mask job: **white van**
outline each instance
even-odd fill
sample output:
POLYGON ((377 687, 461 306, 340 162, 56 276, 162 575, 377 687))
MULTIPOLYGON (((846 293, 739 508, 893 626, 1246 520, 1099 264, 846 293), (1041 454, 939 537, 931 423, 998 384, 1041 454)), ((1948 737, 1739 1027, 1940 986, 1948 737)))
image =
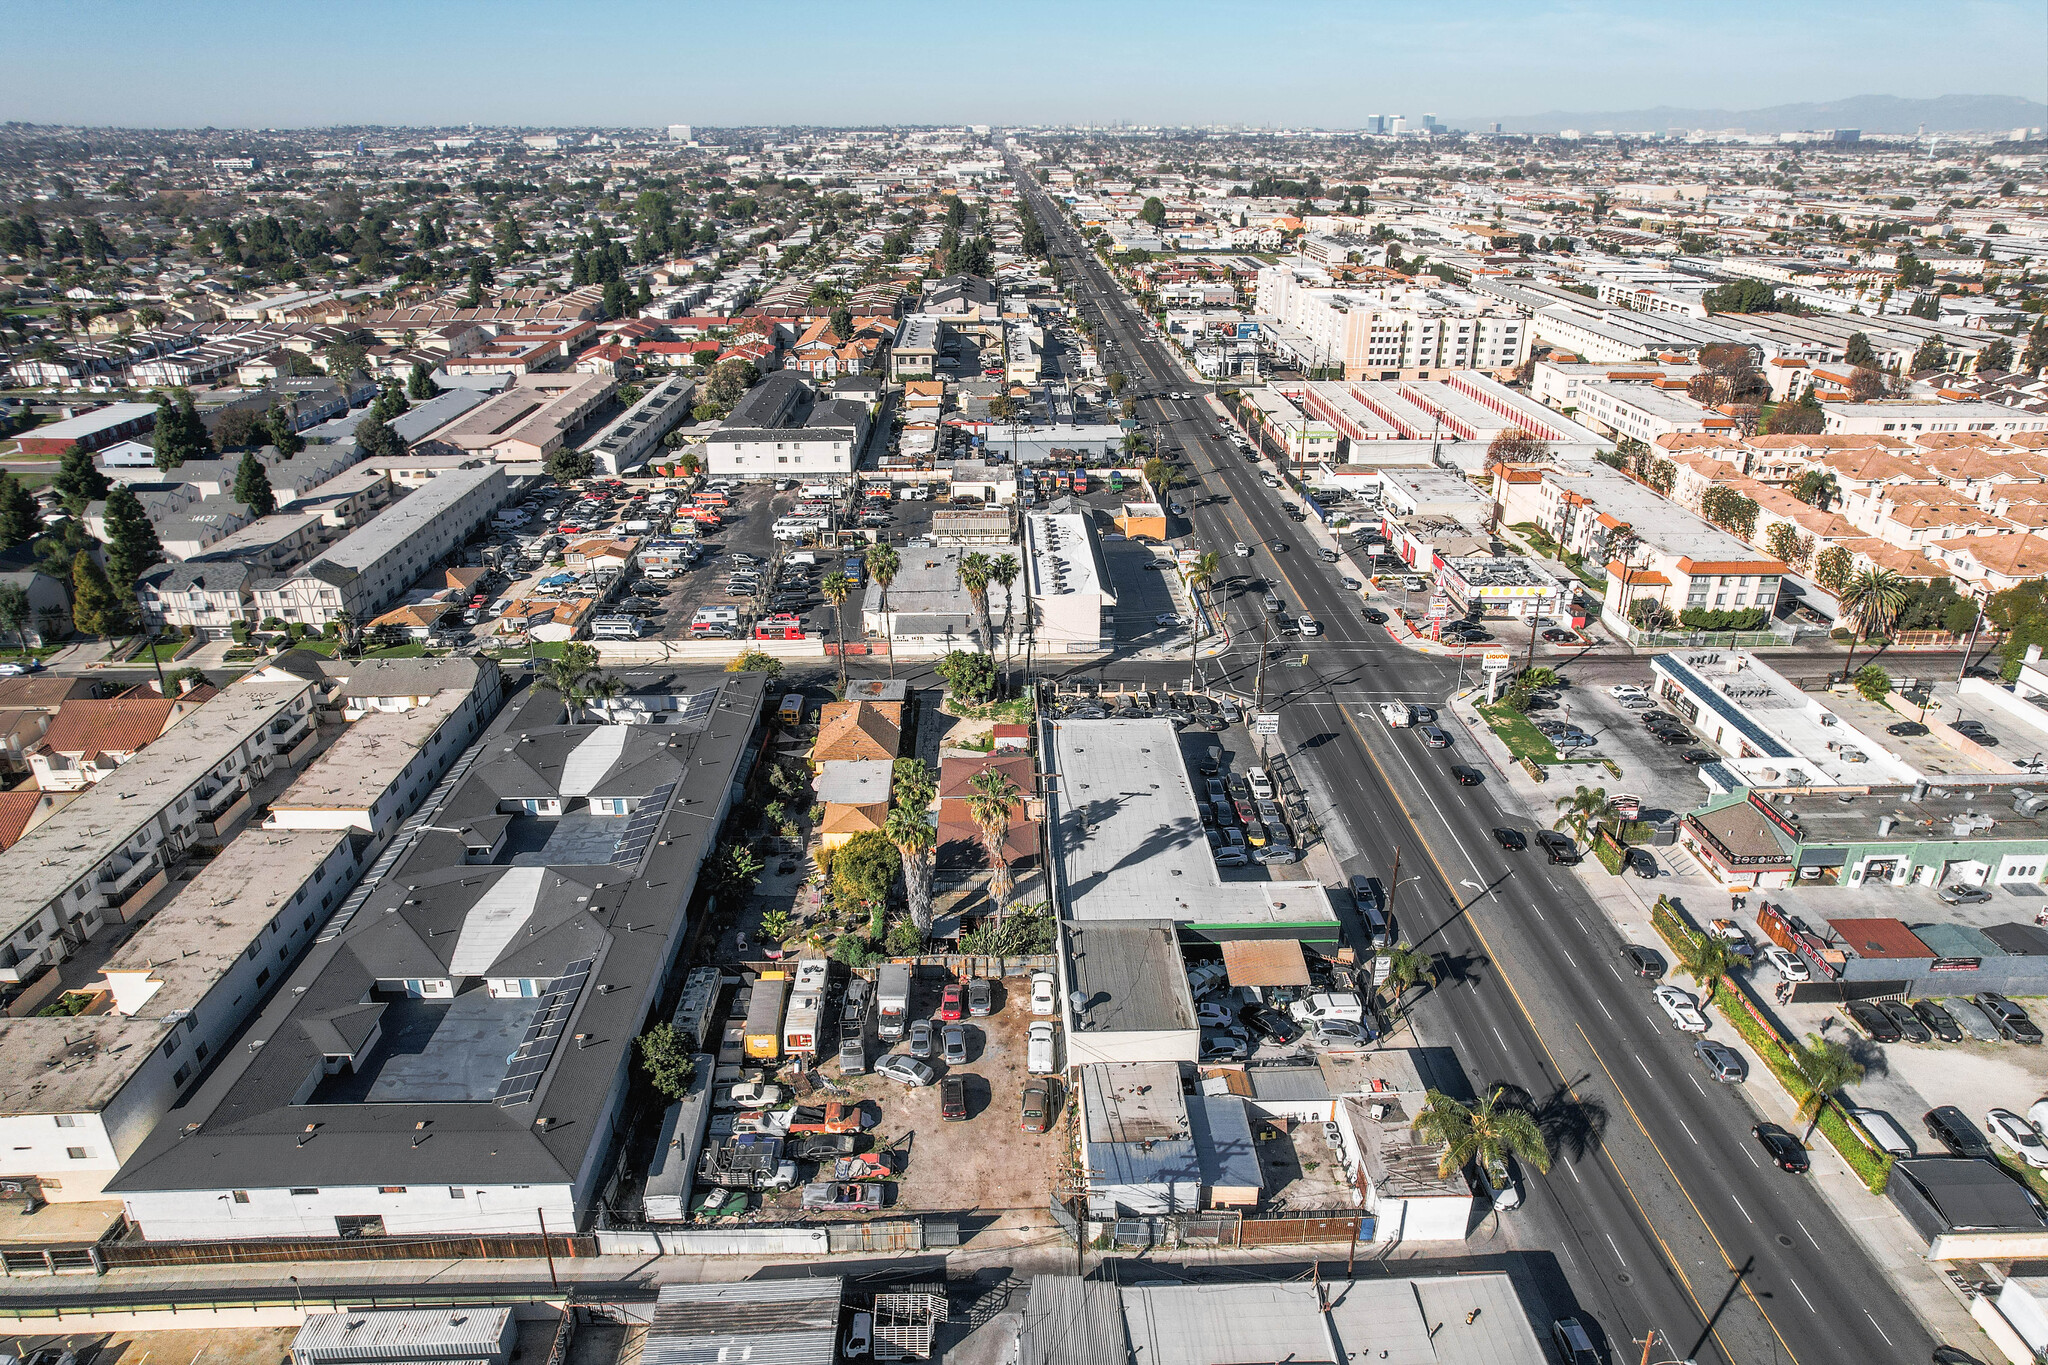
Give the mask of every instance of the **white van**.
POLYGON ((637 639, 641 633, 641 623, 638 618, 629 616, 596 618, 592 624, 592 633, 595 638, 610 639, 637 639))
POLYGON ((1358 995, 1351 992, 1318 992, 1292 1002, 1290 1013, 1295 1020, 1306 1023, 1340 1019, 1361 1024, 1364 1020, 1363 1005, 1358 995))
POLYGON ((1898 1158, 1911 1158, 1917 1155, 1915 1144, 1889 1115, 1881 1111, 1863 1108, 1851 1108, 1852 1114, 1884 1151, 1898 1158))
POLYGON ((728 624, 737 623, 739 613, 737 607, 727 606, 707 606, 698 609, 694 614, 693 621, 728 624))
POLYGON ((784 557, 783 563, 789 565, 815 566, 818 561, 815 553, 808 550, 800 550, 791 552, 784 557))
POLYGON ((799 492, 806 497, 834 498, 839 490, 832 484, 808 483, 801 486, 799 492))
POLYGON ((1245 775, 1255 800, 1273 800, 1274 791, 1268 775, 1262 767, 1251 767, 1245 775))

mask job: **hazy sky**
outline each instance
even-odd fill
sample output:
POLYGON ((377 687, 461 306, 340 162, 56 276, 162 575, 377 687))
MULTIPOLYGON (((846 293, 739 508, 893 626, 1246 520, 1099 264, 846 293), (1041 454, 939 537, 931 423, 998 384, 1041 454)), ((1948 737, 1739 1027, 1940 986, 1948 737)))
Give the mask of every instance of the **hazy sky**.
POLYGON ((0 0, 11 60, 0 88, 0 119, 91 125, 260 127, 357 123, 579 125, 992 122, 1237 122, 1353 126, 1364 114, 1437 112, 1447 119, 1672 105, 1739 109, 1860 95, 2001 94, 2048 98, 2048 4, 2041 0, 1946 0, 1936 7, 1883 0, 1721 0, 1704 6, 1668 0, 1465 0, 1456 4, 1145 0, 913 3, 643 3, 638 0, 362 0, 166 3, 162 0, 0 0))

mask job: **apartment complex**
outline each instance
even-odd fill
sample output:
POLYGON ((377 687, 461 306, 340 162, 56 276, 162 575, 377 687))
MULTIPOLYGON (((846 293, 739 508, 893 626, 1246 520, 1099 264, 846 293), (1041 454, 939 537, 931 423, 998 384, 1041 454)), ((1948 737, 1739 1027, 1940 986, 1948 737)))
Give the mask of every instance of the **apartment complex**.
POLYGON ((800 376, 786 371, 771 374, 739 400, 719 430, 706 442, 710 474, 767 478, 852 474, 869 432, 868 406, 855 400, 825 398, 800 376))
POLYGON ((1285 264, 1264 267, 1257 278, 1256 311, 1275 323, 1274 346, 1303 369, 1342 369, 1346 379, 1427 379, 1446 369, 1473 369, 1499 374, 1514 370, 1527 357, 1530 339, 1527 318, 1514 305, 1447 284, 1334 288, 1327 277, 1285 264))

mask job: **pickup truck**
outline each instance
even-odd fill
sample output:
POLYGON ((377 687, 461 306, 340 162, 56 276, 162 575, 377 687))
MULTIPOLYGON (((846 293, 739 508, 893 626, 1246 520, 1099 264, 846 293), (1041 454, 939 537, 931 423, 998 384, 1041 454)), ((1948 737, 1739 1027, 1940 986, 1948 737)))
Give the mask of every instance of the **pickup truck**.
POLYGON ((797 1106, 791 1112, 792 1116, 787 1131, 793 1134, 812 1133, 846 1133, 859 1132, 867 1126, 864 1113, 860 1106, 839 1101, 831 1101, 821 1106, 797 1106))

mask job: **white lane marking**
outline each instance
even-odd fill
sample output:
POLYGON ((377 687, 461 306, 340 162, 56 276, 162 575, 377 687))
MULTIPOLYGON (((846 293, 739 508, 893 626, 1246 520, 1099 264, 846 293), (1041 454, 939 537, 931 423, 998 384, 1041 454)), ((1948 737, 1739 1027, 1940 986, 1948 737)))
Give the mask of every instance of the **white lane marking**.
POLYGON ((1639 1067, 1646 1076, 1654 1080, 1654 1076, 1638 1054, 1631 1054, 1637 1062, 1639 1067))
POLYGON ((1760 1163, 1755 1154, 1746 1147, 1742 1148, 1754 1166, 1760 1167, 1760 1163))
POLYGON ((1679 1119, 1680 1125, 1686 1132, 1689 1139, 1696 1145, 1698 1145, 1698 1140, 1683 1119, 1679 1119))
POLYGON ((1621 974, 1612 962, 1608 963, 1610 971, 1618 981, 1622 980, 1621 974))
POLYGON ((1605 1234, 1617 1259, 1625 1268, 1628 1264, 1619 1249, 1618 1244, 1611 1233, 1605 1234))
POLYGON ((1814 1307, 1809 1298, 1805 1295, 1803 1290, 1796 1282, 1788 1277, 1788 1280, 1811 1312, 1817 1315, 1817 1311, 1814 1307))
POLYGON ((1507 1049, 1505 1040, 1497 1026, 1493 1026, 1492 1032, 1494 1031, 1501 1047, 1504 1053, 1507 1049))
POLYGON ((1745 1219, 1754 1225, 1754 1219, 1748 1214, 1746 1209, 1737 1197, 1731 1195, 1731 1200, 1744 1215, 1745 1219))
POLYGON ((1605 1001, 1599 1001, 1596 997, 1596 1001, 1610 1022, 1614 1022, 1614 1017, 1603 1002, 1605 1001))
POLYGON ((1885 1340, 1888 1346, 1893 1344, 1888 1336, 1877 1322, 1877 1320, 1866 1310, 1866 1319, 1871 1321, 1873 1326, 1885 1340))
POLYGON ((1815 1246, 1816 1250, 1821 1250, 1817 1241, 1801 1220, 1794 1219, 1805 1235, 1807 1236, 1810 1243, 1815 1246))
POLYGON ((1689 1077, 1697 1090, 1704 1098, 1706 1093, 1697 1076, 1689 1077))
POLYGON ((1583 1184, 1583 1181, 1576 1169, 1575 1165, 1567 1160, 1565 1164, 1577 1183, 1583 1184))

